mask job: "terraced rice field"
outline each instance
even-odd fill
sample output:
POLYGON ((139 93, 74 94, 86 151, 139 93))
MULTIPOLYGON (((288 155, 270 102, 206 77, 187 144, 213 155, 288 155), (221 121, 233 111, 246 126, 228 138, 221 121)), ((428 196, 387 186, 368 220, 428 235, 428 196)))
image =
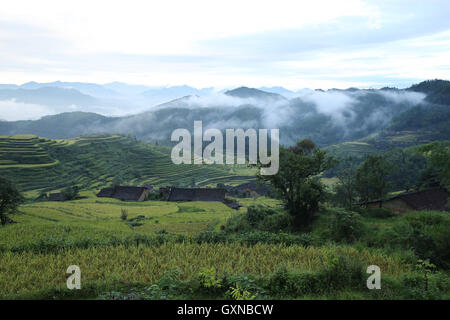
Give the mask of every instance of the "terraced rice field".
POLYGON ((126 136, 115 135, 84 137, 65 140, 51 140, 28 135, 10 137, 0 136, 0 174, 6 178, 14 182, 21 191, 47 191, 58 190, 67 186, 77 185, 83 189, 97 189, 111 184, 114 179, 119 179, 124 183, 136 185, 146 183, 158 186, 166 185, 189 186, 193 183, 202 183, 202 185, 214 185, 237 177, 236 182, 242 183, 254 178, 252 172, 245 169, 214 165, 174 165, 170 158, 170 148, 145 144, 126 136))
POLYGON ((39 240, 42 235, 38 230, 45 230, 50 227, 52 236, 72 236, 64 232, 67 228, 76 228, 80 230, 84 228, 89 232, 96 228, 101 232, 109 230, 111 235, 118 231, 119 234, 152 233, 163 230, 173 233, 181 233, 186 234, 203 231, 212 228, 217 228, 236 211, 219 202, 169 202, 161 201, 127 202, 109 198, 97 198, 93 192, 87 191, 80 194, 87 198, 78 200, 61 202, 41 202, 25 204, 20 209, 21 213, 13 218, 19 223, 11 226, 10 229, 17 229, 17 233, 12 231, 7 237, 0 237, 0 244, 6 246, 14 244, 18 245, 39 240), (127 210, 128 220, 137 219, 135 227, 120 220, 122 209, 127 210), (24 238, 21 228, 31 228, 24 238), (28 226, 33 224, 33 228, 28 226))

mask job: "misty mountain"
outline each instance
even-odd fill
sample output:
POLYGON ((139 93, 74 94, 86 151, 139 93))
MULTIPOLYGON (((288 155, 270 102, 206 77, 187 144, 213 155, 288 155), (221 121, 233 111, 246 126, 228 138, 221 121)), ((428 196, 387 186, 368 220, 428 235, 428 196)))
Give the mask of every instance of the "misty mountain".
POLYGON ((261 90, 252 88, 244 87, 240 87, 235 89, 231 90, 225 92, 225 94, 230 96, 242 98, 251 98, 264 99, 268 98, 275 99, 283 99, 285 100, 286 98, 279 94, 275 93, 268 92, 261 90))
POLYGON ((420 92, 427 94, 427 101, 438 104, 450 105, 450 81, 443 80, 439 80, 431 80, 422 82, 418 84, 412 86, 408 89, 409 91, 420 92))
POLYGON ((361 89, 320 91, 316 90, 304 91, 301 96, 289 100, 277 94, 269 93, 256 89, 242 87, 222 93, 204 96, 192 95, 170 101, 148 111, 124 117, 106 117, 90 113, 65 113, 53 116, 48 116, 35 121, 0 122, 0 134, 7 135, 22 133, 30 133, 49 138, 67 138, 89 133, 116 133, 131 134, 142 140, 168 142, 172 131, 178 128, 185 128, 192 131, 194 120, 202 120, 204 128, 217 128, 223 130, 229 128, 280 128, 280 141, 284 144, 291 144, 303 138, 310 138, 322 146, 361 138, 373 133, 388 129, 422 130, 426 126, 427 130, 433 130, 433 123, 439 123, 444 127, 449 121, 449 105, 430 103, 438 98, 433 90, 428 94, 415 90, 408 89, 404 90, 393 89, 367 90, 361 89))
POLYGON ((52 107, 68 107, 73 105, 86 106, 92 106, 98 103, 97 99, 91 96, 82 93, 74 89, 61 88, 57 87, 39 87, 32 89, 25 89, 21 88, 15 89, 0 89, 0 100, 12 100, 23 103, 44 105, 52 107))
POLYGON ((108 127, 108 125, 114 121, 114 118, 105 117, 94 113, 78 112, 66 112, 60 114, 42 117, 40 120, 25 120, 10 122, 0 121, 0 132, 8 132, 9 135, 19 134, 19 132, 28 133, 35 132, 42 137, 59 137, 63 138, 76 137, 85 134, 97 132, 96 128, 108 127))
POLYGON ((108 89, 112 90, 122 95, 127 96, 133 96, 138 95, 148 90, 152 89, 151 87, 143 85, 134 85, 115 81, 117 82, 113 82, 105 84, 102 86, 108 89))
POLYGON ((214 88, 197 89, 189 86, 159 87, 152 87, 141 85, 132 85, 120 82, 114 82, 103 84, 55 81, 46 83, 30 82, 21 85, 9 84, 0 84, 0 107, 1 119, 13 121, 18 120, 38 119, 43 116, 57 114, 62 112, 73 111, 93 112, 108 116, 124 116, 143 112, 149 110, 158 105, 169 101, 189 95, 196 95, 203 96, 214 93, 214 88))
POLYGON ((214 88, 197 89, 189 86, 184 85, 182 86, 162 87, 158 87, 150 89, 145 91, 140 94, 151 107, 157 105, 186 96, 206 96, 211 94, 214 92, 214 88))
POLYGON ((303 89, 295 91, 292 91, 285 88, 278 86, 274 86, 276 87, 264 87, 258 88, 261 90, 266 92, 275 93, 287 98, 290 99, 297 97, 309 92, 310 92, 314 91, 310 89, 303 89))
POLYGON ((37 89, 47 87, 61 88, 68 89, 73 89, 78 91, 84 94, 99 98, 106 98, 117 97, 120 95, 113 90, 106 88, 105 86, 93 83, 73 82, 66 82, 56 81, 54 82, 45 83, 31 82, 25 83, 20 86, 21 89, 37 89))

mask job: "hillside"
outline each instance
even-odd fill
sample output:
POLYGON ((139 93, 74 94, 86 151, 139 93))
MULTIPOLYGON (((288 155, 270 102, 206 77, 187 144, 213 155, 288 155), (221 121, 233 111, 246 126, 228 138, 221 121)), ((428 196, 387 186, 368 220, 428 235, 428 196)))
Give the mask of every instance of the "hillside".
POLYGON ((68 107, 72 105, 89 106, 95 105, 98 101, 93 97, 82 93, 74 89, 57 87, 38 87, 31 89, 0 89, 0 100, 10 100, 14 99, 15 101, 24 103, 44 105, 52 107, 68 107))
POLYGON ((241 87, 231 90, 225 92, 226 95, 243 98, 264 98, 281 99, 285 99, 282 95, 275 93, 268 92, 261 90, 253 88, 244 87, 241 87))
POLYGON ((449 139, 450 105, 446 98, 446 92, 450 86, 448 81, 436 80, 421 83, 405 90, 393 88, 373 89, 322 90, 306 91, 300 96, 289 100, 280 95, 250 88, 243 87, 207 97, 192 95, 169 101, 149 111, 122 117, 106 117, 95 113, 69 112, 44 117, 38 120, 18 121, 0 121, 0 135, 32 134, 52 139, 65 139, 87 134, 130 134, 143 141, 170 145, 170 135, 176 128, 185 128, 192 131, 194 120, 203 120, 203 126, 223 130, 230 128, 279 128, 281 144, 291 145, 304 138, 312 139, 321 147, 372 137, 370 143, 377 147, 386 147, 391 144, 403 146, 413 143, 449 139))
POLYGON ((241 180, 246 181, 245 170, 243 178, 238 176, 235 169, 223 166, 207 165, 174 165, 170 158, 170 149, 160 146, 149 145, 121 135, 87 136, 65 140, 53 140, 30 135, 21 135, 12 137, 0 136, 0 175, 14 182, 22 191, 37 190, 47 191, 59 189, 75 184, 84 189, 97 189, 111 184, 114 179, 119 179, 125 183, 136 185, 147 183, 154 185, 177 185, 184 186, 191 185, 193 181, 197 183, 208 184, 209 179, 215 183, 223 182, 230 178, 237 182, 241 180))

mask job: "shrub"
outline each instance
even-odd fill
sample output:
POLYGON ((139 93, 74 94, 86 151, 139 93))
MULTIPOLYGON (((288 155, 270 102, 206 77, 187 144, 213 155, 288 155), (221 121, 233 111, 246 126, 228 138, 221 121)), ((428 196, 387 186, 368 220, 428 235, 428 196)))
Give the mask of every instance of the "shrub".
POLYGON ((332 238, 336 241, 349 242, 353 242, 361 236, 363 232, 363 225, 360 218, 359 214, 353 212, 341 211, 337 211, 333 220, 330 227, 331 233, 332 238))
POLYGON ((333 253, 325 257, 324 262, 324 269, 319 272, 319 278, 323 289, 330 290, 339 290, 346 288, 362 289, 365 285, 365 281, 364 264, 358 259, 339 253, 333 253))
POLYGON ((384 219, 389 218, 396 216, 396 214, 392 211, 385 208, 360 208, 356 210, 363 215, 368 217, 384 219))
POLYGON ((282 230, 287 230, 291 228, 292 224, 292 216, 284 212, 281 212, 266 216, 260 223, 259 228, 262 230, 272 232, 276 232, 282 230))
POLYGON ((245 217, 250 226, 255 227, 261 223, 266 217, 272 215, 276 213, 276 211, 270 208, 267 208, 260 205, 256 206, 249 206, 246 214, 245 217))
POLYGON ((257 206, 252 206, 248 207, 247 212, 234 215, 228 219, 223 229, 224 230, 230 232, 238 232, 254 230, 269 231, 274 232, 282 230, 286 230, 290 228, 292 224, 292 217, 284 211, 279 212, 271 208, 259 205, 257 206))
POLYGON ((128 210, 126 209, 121 209, 121 220, 126 221, 128 217, 128 210))
POLYGON ((267 287, 270 288, 270 292, 276 296, 283 297, 298 297, 304 295, 312 294, 316 294, 323 291, 319 282, 318 282, 315 274, 311 272, 303 272, 295 270, 287 272, 287 268, 283 267, 278 269, 268 278, 267 283, 267 287))
POLYGON ((412 249, 417 256, 423 260, 428 259, 439 268, 450 269, 450 217, 445 213, 423 211, 406 214, 397 222, 391 227, 381 229, 371 240, 371 245, 388 248, 405 250, 412 249))
POLYGON ((231 292, 230 293, 231 297, 236 300, 253 300, 255 299, 257 295, 252 295, 252 293, 244 289, 240 288, 238 283, 236 283, 235 287, 230 287, 231 292))
POLYGON ((204 288, 208 288, 206 289, 213 288, 211 289, 218 288, 222 288, 221 279, 218 279, 216 270, 214 266, 210 267, 212 268, 204 268, 200 273, 200 282, 204 288))

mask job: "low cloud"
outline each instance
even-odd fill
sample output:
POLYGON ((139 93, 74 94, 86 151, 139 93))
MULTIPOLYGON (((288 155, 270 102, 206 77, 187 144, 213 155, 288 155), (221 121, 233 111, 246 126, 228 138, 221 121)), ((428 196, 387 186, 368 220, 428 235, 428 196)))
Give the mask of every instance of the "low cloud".
POLYGON ((35 120, 47 115, 57 114, 58 112, 47 106, 36 104, 29 104, 15 101, 14 98, 10 100, 0 100, 0 119, 6 121, 29 120, 35 120))

